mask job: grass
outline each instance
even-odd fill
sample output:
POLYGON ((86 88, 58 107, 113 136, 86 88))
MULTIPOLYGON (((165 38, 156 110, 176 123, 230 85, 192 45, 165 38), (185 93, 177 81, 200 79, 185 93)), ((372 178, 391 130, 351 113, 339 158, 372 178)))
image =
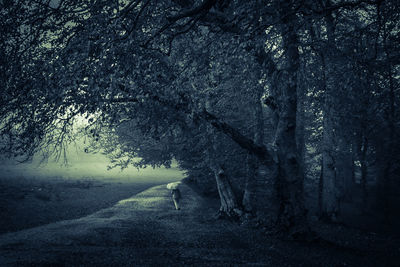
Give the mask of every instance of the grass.
POLYGON ((0 216, 0 233, 12 232, 49 223, 67 219, 73 219, 81 217, 111 206, 123 199, 128 198, 152 186, 175 181, 182 179, 182 173, 176 169, 144 169, 139 172, 135 169, 129 169, 125 172, 115 171, 107 173, 105 165, 103 171, 99 166, 86 163, 79 166, 78 170, 71 171, 71 167, 60 167, 54 172, 55 166, 45 166, 39 167, 31 164, 13 165, 1 165, 0 170, 0 216), (94 168, 96 171, 91 172, 94 168))
POLYGON ((395 266, 399 261, 400 241, 376 234, 363 232, 337 225, 313 225, 319 234, 329 241, 325 243, 303 243, 283 240, 267 231, 269 229, 243 227, 234 222, 216 220, 215 215, 219 207, 219 199, 201 197, 194 189, 182 184, 182 210, 176 212, 166 183, 182 179, 182 174, 173 169, 150 171, 137 176, 132 175, 116 176, 68 176, 44 175, 34 176, 24 175, 9 171, 7 176, 0 177, 0 264, 15 266, 38 265, 53 266, 61 263, 66 266, 153 266, 157 265, 192 266, 395 266))
POLYGON ((171 265, 178 266, 395 266, 399 259, 394 241, 371 235, 362 235, 348 229, 331 227, 323 230, 336 238, 333 242, 344 240, 348 242, 346 246, 335 246, 318 243, 310 243, 286 241, 265 232, 261 229, 254 229, 241 226, 235 222, 216 220, 214 216, 219 206, 218 199, 202 197, 185 185, 181 186, 182 198, 182 210, 178 211, 174 209, 169 191, 164 184, 149 189, 107 208, 82 218, 60 222, 0 236, 0 262, 13 266, 26 265, 56 265, 62 263, 66 266, 167 266, 171 265), (378 243, 383 246, 373 247, 378 243))

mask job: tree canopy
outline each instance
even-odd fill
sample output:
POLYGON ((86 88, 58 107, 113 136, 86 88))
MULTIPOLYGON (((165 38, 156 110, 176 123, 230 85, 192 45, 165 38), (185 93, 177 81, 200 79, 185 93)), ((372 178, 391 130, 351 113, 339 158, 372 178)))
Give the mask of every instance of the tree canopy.
MULTIPOLYGON (((343 198, 337 192, 344 188, 349 174, 342 171, 370 157, 380 160, 382 182, 386 187, 399 166, 395 156, 400 147, 397 137, 399 132, 399 8, 395 1, 368 0, 272 1, 202 0, 184 1, 176 0, 154 1, 147 0, 85 1, 56 0, 38 1, 12 1, 2 0, 0 15, 0 83, 1 152, 21 156, 31 156, 42 148, 61 154, 63 146, 72 140, 74 121, 85 118, 87 122, 86 133, 93 138, 93 147, 103 147, 115 165, 168 165, 174 157, 190 176, 205 180, 215 175, 221 198, 223 172, 247 195, 255 188, 259 177, 268 173, 265 179, 274 181, 280 205, 276 215, 279 224, 298 233, 307 228, 307 214, 304 202, 304 176, 318 177, 319 170, 325 178, 320 180, 321 212, 330 217, 338 212, 336 202, 343 198), (139 162, 131 162, 137 156, 143 159, 139 162), (339 164, 339 158, 349 158, 339 164)), ((232 211, 245 204, 232 204, 232 211)))

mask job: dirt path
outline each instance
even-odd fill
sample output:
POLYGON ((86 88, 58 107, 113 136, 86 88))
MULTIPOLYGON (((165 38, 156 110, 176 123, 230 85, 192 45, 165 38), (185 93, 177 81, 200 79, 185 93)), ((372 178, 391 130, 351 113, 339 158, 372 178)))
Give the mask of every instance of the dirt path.
POLYGON ((242 266, 383 266, 392 264, 387 257, 380 255, 369 255, 368 251, 339 250, 319 245, 296 243, 292 241, 284 241, 269 237, 258 230, 252 230, 245 227, 240 227, 236 224, 213 219, 218 203, 214 201, 203 199, 186 186, 182 184, 182 210, 178 211, 174 210, 170 195, 164 184, 152 188, 120 202, 116 205, 80 219, 64 221, 0 236, 0 265, 5 266, 154 266, 242 266))
POLYGON ((41 181, 27 182, 26 180, 10 179, 6 180, 2 179, 0 183, 0 235, 5 233, 18 231, 64 220, 75 219, 86 216, 103 209, 115 205, 119 200, 124 199, 149 188, 161 184, 154 182, 126 182, 112 181, 106 182, 87 179, 83 179, 72 181, 67 181, 62 179, 41 181))

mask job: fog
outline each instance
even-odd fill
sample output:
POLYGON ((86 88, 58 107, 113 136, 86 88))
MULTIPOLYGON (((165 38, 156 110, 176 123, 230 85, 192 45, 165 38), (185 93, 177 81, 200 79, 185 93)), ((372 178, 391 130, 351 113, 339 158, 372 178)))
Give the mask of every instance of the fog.
POLYGON ((104 155, 100 153, 86 153, 81 149, 74 147, 70 147, 67 152, 67 164, 62 160, 57 161, 53 158, 49 158, 46 162, 43 163, 40 156, 35 156, 30 163, 18 163, 17 161, 4 159, 0 167, 0 173, 1 177, 19 177, 30 178, 28 177, 45 178, 56 177, 72 179, 88 178, 97 179, 112 178, 132 180, 142 181, 151 180, 152 182, 178 180, 183 179, 183 173, 178 169, 176 164, 172 164, 172 168, 153 168, 150 166, 140 169, 131 166, 123 170, 118 167, 108 170, 107 167, 110 163, 109 159, 104 155))

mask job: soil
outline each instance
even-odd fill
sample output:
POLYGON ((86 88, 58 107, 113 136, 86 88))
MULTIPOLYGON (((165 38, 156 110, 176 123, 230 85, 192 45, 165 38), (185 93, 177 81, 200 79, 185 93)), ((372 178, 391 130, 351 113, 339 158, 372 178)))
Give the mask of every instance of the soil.
MULTIPOLYGON (((164 184, 151 188, 90 215, 76 219, 67 220, 0 235, 0 265, 5 266, 169 266, 350 266, 400 266, 400 240, 387 236, 370 232, 363 232, 337 225, 324 225, 315 222, 314 228, 323 240, 312 242, 299 242, 285 239, 259 227, 244 226, 234 222, 216 219, 215 215, 219 206, 218 199, 202 197, 185 184, 181 185, 181 210, 175 210, 169 191, 164 184)), ((49 203, 46 197, 39 197, 42 201, 49 203)))

